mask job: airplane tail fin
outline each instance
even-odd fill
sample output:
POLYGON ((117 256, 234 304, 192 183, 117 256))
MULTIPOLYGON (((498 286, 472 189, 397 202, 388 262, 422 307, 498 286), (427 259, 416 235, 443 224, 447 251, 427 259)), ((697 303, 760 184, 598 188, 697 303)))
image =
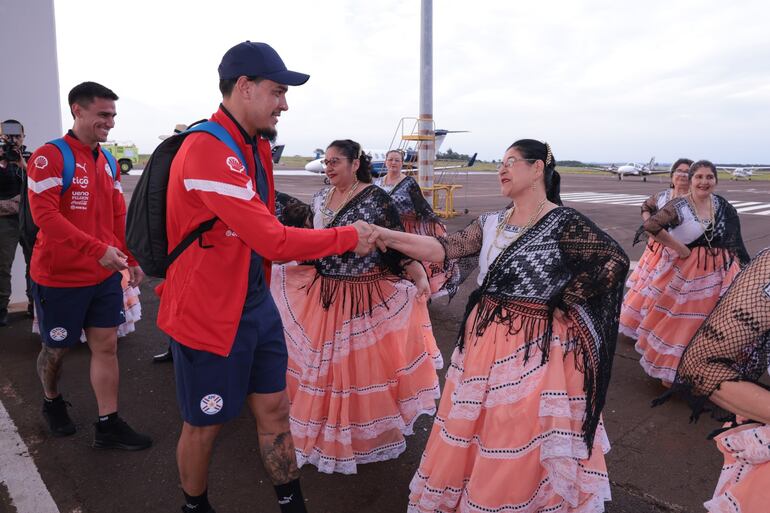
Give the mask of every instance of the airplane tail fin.
POLYGON ((437 129, 435 132, 435 153, 439 153, 441 146, 446 138, 446 136, 449 132, 446 130, 441 129, 437 129))
POLYGON ((466 167, 472 167, 475 163, 477 157, 477 153, 474 153, 469 160, 466 165, 466 167))
POLYGON ((655 157, 653 156, 650 160, 648 164, 648 169, 651 171, 653 171, 655 167, 656 163, 655 157))

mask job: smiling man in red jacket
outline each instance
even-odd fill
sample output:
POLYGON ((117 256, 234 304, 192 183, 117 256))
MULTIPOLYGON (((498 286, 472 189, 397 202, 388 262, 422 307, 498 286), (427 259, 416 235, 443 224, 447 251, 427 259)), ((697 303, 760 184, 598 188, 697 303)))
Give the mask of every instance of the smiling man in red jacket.
POLYGON ((177 460, 186 503, 183 512, 212 513, 207 494, 208 469, 215 439, 223 424, 239 415, 245 402, 254 414, 263 464, 273 484, 282 513, 305 512, 288 418, 289 406, 286 390, 287 353, 281 320, 269 289, 271 260, 307 260, 354 250, 364 254, 371 249, 367 241, 370 230, 366 224, 321 230, 284 227, 276 218, 270 146, 280 114, 288 109, 285 95, 289 86, 305 84, 309 75, 288 71, 278 54, 267 44, 243 42, 226 51, 219 67, 220 89, 224 101, 210 120, 220 124, 235 141, 245 162, 224 143, 206 133, 189 134, 172 162, 167 193, 167 231, 169 247, 174 247, 202 222, 217 217, 217 222, 198 244, 190 245, 168 269, 165 282, 158 289, 161 299, 157 325, 171 337, 179 406, 184 422, 177 448, 177 460))
POLYGON ((74 120, 73 128, 63 138, 63 147, 74 159, 71 169, 74 173, 69 181, 64 179, 65 157, 61 150, 52 144, 44 144, 30 158, 28 166, 28 198, 33 219, 39 228, 31 262, 32 288, 43 346, 37 361, 37 367, 44 391, 43 413, 54 436, 73 435, 76 429, 67 412, 67 405, 58 390, 63 358, 68 349, 80 343, 81 330, 85 330, 87 342, 91 351, 90 376, 98 407, 99 418, 95 425, 94 447, 136 450, 148 448, 152 442, 149 437, 135 432, 117 415, 119 373, 117 355, 117 327, 125 321, 120 270, 129 269, 131 286, 137 286, 144 275, 126 249, 125 233, 126 209, 119 174, 111 166, 98 144, 107 140, 109 132, 114 126, 116 93, 95 82, 85 82, 71 89, 68 100, 74 120))

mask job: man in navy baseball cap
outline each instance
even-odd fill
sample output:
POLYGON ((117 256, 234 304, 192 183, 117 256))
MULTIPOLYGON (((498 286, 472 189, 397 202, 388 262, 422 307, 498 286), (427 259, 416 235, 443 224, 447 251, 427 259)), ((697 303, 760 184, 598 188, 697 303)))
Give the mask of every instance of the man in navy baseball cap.
MULTIPOLYGON (((158 326, 170 336, 179 407, 184 422, 177 447, 177 461, 185 503, 183 513, 215 513, 208 499, 209 464, 221 426, 239 416, 244 404, 248 404, 254 416, 264 468, 274 488, 281 513, 306 513, 289 421, 289 402, 286 390, 287 352, 281 319, 269 290, 270 256, 281 255, 280 260, 299 260, 293 251, 310 247, 322 248, 313 258, 346 252, 350 245, 329 250, 331 244, 307 241, 325 230, 313 230, 287 234, 273 214, 274 195, 270 141, 276 137, 276 126, 282 113, 289 109, 286 96, 289 87, 304 84, 310 76, 289 70, 274 49, 267 44, 245 41, 227 50, 218 68, 222 103, 209 120, 220 127, 239 151, 235 151, 224 139, 201 133, 191 133, 184 140, 169 170, 167 225, 170 240, 180 240, 200 224, 199 219, 216 218, 217 223, 207 235, 217 238, 204 258, 197 257, 198 245, 191 245, 170 268, 161 292, 158 326), (180 301, 190 305, 206 303, 206 308, 182 311, 175 306, 180 301), (281 232, 274 246, 264 234, 281 232), (190 272, 210 279, 186 280, 190 272), (227 273, 211 279, 222 267, 226 261, 227 273)), ((369 235, 363 227, 357 241, 366 241, 369 235)), ((328 233, 329 241, 337 240, 337 233, 328 233)))
POLYGON ((245 41, 229 49, 223 57, 218 69, 220 80, 235 79, 241 76, 266 78, 282 85, 297 86, 304 84, 309 79, 309 75, 287 70, 283 61, 276 51, 266 43, 245 41))

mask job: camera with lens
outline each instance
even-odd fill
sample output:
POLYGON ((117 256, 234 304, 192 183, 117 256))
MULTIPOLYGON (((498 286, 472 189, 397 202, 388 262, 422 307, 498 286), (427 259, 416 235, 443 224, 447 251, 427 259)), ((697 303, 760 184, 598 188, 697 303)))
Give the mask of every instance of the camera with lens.
POLYGON ((0 123, 0 160, 9 163, 7 164, 20 163, 22 156, 28 157, 29 155, 25 151, 25 147, 20 143, 23 136, 23 128, 21 124, 17 122, 10 121, 0 123))

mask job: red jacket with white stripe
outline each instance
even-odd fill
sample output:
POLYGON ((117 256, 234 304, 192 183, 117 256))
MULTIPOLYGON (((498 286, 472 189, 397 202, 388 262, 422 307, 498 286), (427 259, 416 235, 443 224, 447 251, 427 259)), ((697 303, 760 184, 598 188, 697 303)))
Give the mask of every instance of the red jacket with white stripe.
POLYGON ((72 150, 75 162, 73 181, 62 196, 63 157, 57 147, 49 144, 42 145, 30 158, 28 165, 28 195, 31 214, 39 229, 32 256, 30 271, 32 279, 40 285, 56 287, 78 287, 96 285, 116 272, 102 267, 99 262, 109 246, 115 246, 129 256, 129 266, 138 265, 126 248, 125 233, 126 207, 120 182, 120 173, 113 179, 108 162, 97 146, 98 155, 96 159, 91 148, 69 134, 63 137, 72 150))
POLYGON ((321 230, 286 227, 275 218, 271 152, 269 142, 259 138, 258 149, 267 177, 269 192, 268 206, 261 201, 254 181, 255 167, 252 150, 231 118, 220 109, 211 118, 226 129, 239 146, 246 161, 245 167, 225 144, 209 134, 195 133, 186 137, 171 166, 167 196, 167 231, 169 247, 173 248, 200 224, 214 217, 218 218, 212 229, 203 235, 203 244, 193 242, 169 267, 165 281, 156 289, 161 298, 157 323, 161 329, 180 343, 191 348, 225 356, 230 353, 246 298, 251 249, 263 257, 265 278, 268 283, 271 275, 271 260, 308 260, 345 252, 354 249, 359 238, 353 226, 321 230))

